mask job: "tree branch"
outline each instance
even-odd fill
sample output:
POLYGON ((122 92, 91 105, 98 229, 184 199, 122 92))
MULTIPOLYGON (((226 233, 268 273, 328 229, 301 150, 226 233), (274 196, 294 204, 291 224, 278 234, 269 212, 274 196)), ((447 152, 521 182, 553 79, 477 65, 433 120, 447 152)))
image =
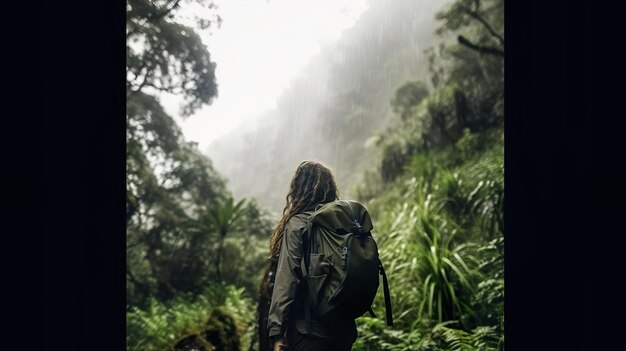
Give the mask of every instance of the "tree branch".
POLYGON ((164 17, 176 8, 179 4, 181 0, 175 0, 173 5, 167 9, 167 5, 165 5, 166 9, 160 12, 153 15, 148 16, 146 20, 152 21, 156 21, 161 19, 164 17))
POLYGON ((148 86, 153 88, 157 90, 177 95, 183 94, 183 88, 179 86, 166 87, 164 86, 158 86, 152 83, 146 83, 142 85, 144 86, 148 86))
POLYGON ((461 35, 459 35, 458 38, 458 42, 462 45, 479 52, 485 54, 490 54, 502 57, 504 57, 504 51, 501 50, 497 48, 482 46, 472 43, 467 39, 461 35))
POLYGON ((126 247, 127 250, 140 244, 144 241, 145 238, 139 238, 133 243, 127 244, 126 247))
POLYGON ((143 87, 150 84, 147 83, 147 72, 143 80, 136 88, 137 89, 132 89, 133 86, 131 82, 126 85, 130 86, 130 93, 127 94, 127 101, 134 95, 139 92, 140 92, 143 87))
POLYGON ((127 279, 136 285, 141 288, 144 288, 145 286, 146 285, 142 282, 138 281, 130 271, 128 268, 126 272, 127 279))
POLYGON ((487 21, 478 14, 478 12, 472 10, 465 6, 461 6, 462 9, 465 13, 479 22, 485 27, 490 34, 498 40, 503 47, 504 47, 504 39, 498 34, 493 29, 487 22, 487 21))
POLYGON ((127 96, 127 100, 142 89, 148 83, 148 79, 150 71, 155 64, 151 64, 151 56, 148 56, 148 58, 144 58, 142 66, 138 69, 133 80, 137 80, 137 79, 141 74, 144 69, 146 70, 145 74, 143 75, 143 79, 139 85, 133 85, 133 82, 127 82, 127 86, 130 86, 130 92, 127 96), (131 87, 136 86, 137 88, 133 90, 131 87))
MULTIPOLYGON (((147 22, 155 22, 160 20, 167 15, 176 8, 177 8, 181 0, 175 0, 173 5, 168 9, 167 4, 163 6, 166 8, 160 12, 152 13, 143 18, 143 21, 139 20, 137 24, 136 23, 137 28, 142 25, 143 25, 147 22)), ((127 40, 131 35, 136 33, 138 30, 131 30, 127 32, 126 36, 127 40)))

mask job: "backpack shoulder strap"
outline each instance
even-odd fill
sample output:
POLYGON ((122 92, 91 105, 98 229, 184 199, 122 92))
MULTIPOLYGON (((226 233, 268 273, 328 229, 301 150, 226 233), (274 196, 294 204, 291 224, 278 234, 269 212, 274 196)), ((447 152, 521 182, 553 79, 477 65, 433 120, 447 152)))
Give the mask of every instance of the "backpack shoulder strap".
POLYGON ((388 282, 386 273, 385 272, 384 268, 380 259, 378 259, 379 263, 380 275, 382 275, 383 279, 383 283, 384 295, 386 315, 387 325, 389 326, 393 326, 393 322, 391 302, 388 282))
POLYGON ((308 277, 308 270, 310 262, 310 256, 311 252, 315 252, 315 246, 314 248, 315 239, 312 233, 313 224, 309 216, 306 220, 307 225, 306 230, 304 234, 303 241, 303 251, 301 263, 301 271, 303 274, 303 279, 305 284, 303 284, 304 309, 305 319, 305 325, 307 333, 311 334, 311 310, 309 294, 309 288, 306 284, 308 277))
POLYGON ((306 222, 307 223, 303 238, 301 264, 301 271, 304 277, 308 276, 308 270, 310 263, 310 259, 309 255, 313 252, 315 252, 315 248, 314 246, 315 242, 314 238, 312 234, 312 222, 307 217, 306 222))

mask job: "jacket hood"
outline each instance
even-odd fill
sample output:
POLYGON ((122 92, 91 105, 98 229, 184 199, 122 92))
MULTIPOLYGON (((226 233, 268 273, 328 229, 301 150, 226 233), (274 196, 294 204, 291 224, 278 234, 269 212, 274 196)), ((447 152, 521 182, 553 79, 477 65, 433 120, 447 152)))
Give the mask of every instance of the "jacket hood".
POLYGON ((318 208, 310 217, 311 222, 339 234, 354 233, 359 232, 359 225, 363 232, 371 231, 373 227, 370 217, 364 205, 356 201, 346 200, 337 200, 325 204, 318 208))

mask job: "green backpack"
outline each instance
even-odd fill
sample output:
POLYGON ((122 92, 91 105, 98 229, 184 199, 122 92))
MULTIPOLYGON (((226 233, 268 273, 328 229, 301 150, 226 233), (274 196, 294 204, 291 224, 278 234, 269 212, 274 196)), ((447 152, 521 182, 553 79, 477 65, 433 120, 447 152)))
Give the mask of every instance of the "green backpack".
POLYGON ((339 318, 355 319, 367 312, 376 317, 371 307, 379 286, 379 275, 382 275, 383 280, 387 325, 392 326, 393 322, 387 277, 379 257, 378 248, 371 234, 373 226, 366 208, 357 201, 338 200, 328 203, 319 205, 308 219, 307 231, 304 238, 304 252, 301 266, 305 285, 305 309, 306 327, 310 332, 311 312, 319 319, 331 322, 339 318))

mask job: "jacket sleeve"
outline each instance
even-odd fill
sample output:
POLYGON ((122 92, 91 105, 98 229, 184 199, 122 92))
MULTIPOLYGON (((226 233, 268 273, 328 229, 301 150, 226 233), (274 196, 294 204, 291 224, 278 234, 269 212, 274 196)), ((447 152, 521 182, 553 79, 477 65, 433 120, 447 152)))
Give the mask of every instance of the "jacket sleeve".
POLYGON ((300 265, 302 254, 302 249, 303 235, 307 228, 303 225, 297 225, 301 222, 295 217, 287 222, 281 244, 275 280, 270 306, 268 321, 269 337, 272 338, 276 336, 285 336, 285 331, 293 306, 299 284, 302 278, 302 274, 300 270, 300 265))

